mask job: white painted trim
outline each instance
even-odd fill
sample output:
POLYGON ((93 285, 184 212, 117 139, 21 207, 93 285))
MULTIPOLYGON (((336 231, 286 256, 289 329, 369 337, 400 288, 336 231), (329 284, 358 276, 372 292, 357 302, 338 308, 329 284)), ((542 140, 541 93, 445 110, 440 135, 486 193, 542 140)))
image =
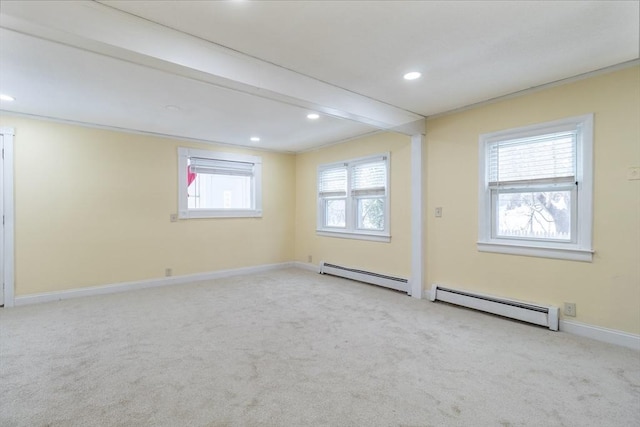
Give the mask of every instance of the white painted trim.
POLYGON ((422 181, 423 177, 423 149, 424 135, 419 134, 411 136, 411 276, 409 290, 412 297, 419 298, 423 298, 424 264, 424 252, 423 207, 423 198, 424 198, 422 181))
POLYGON ((321 266, 315 264, 302 262, 298 261, 294 261, 292 264, 293 267, 309 271, 316 273, 320 273, 321 271, 321 266))
POLYGON ((19 296, 15 298, 15 305, 18 306, 63 300, 88 296, 102 295, 150 288, 204 281, 249 274, 253 274, 293 267, 293 262, 284 262, 286 263, 269 264, 247 267, 177 276, 135 281, 66 290, 19 296))
POLYGON ((13 138, 15 133, 13 128, 2 127, 0 131, 3 137, 4 158, 3 162, 3 208, 4 218, 3 247, 4 265, 3 269, 4 277, 4 307, 12 307, 14 304, 14 202, 14 150, 13 152, 14 143, 13 138))
POLYGON ((390 200, 391 152, 385 152, 372 155, 317 165, 316 173, 317 179, 316 189, 317 201, 316 234, 320 236, 386 242, 391 242, 390 226, 391 220, 390 200), (384 229, 376 231, 358 229, 357 224, 357 196, 352 194, 352 177, 353 171, 358 165, 378 161, 384 161, 386 168, 386 179, 384 196, 385 206, 384 229), (320 176, 323 171, 336 168, 344 169, 346 173, 346 186, 344 194, 338 197, 345 199, 345 227, 341 228, 331 227, 325 227, 325 214, 324 203, 326 199, 320 196, 320 176))
POLYGON ((634 334, 612 329, 586 324, 574 321, 564 320, 560 320, 559 324, 561 333, 563 332, 588 338, 607 343, 621 346, 633 349, 633 350, 640 351, 640 335, 634 334))
POLYGON ((184 219, 221 218, 257 218, 262 217, 262 158, 258 156, 247 155, 227 152, 223 152, 189 148, 183 147, 178 147, 178 219, 184 219), (189 209, 187 199, 187 165, 189 157, 195 157, 213 160, 220 160, 251 163, 253 164, 253 172, 251 175, 251 209, 189 209))
POLYGON ((426 134, 426 116, 421 118, 415 121, 411 122, 395 127, 389 130, 394 132, 412 136, 419 134, 426 134))
POLYGON ((382 235, 361 233, 351 232, 339 232, 337 231, 333 232, 326 230, 316 230, 316 234, 319 236, 348 239, 365 240, 380 242, 387 242, 387 243, 391 241, 391 235, 382 235))
POLYGON ((593 256, 593 251, 570 248, 541 247, 527 246, 504 243, 503 244, 490 242, 478 242, 477 247, 478 251, 483 252, 497 253, 517 255, 537 257, 588 262, 592 262, 593 256))
POLYGON ((593 257, 592 241, 593 207, 593 136, 594 114, 586 114, 579 116, 569 117, 557 120, 483 134, 479 136, 478 147, 479 166, 478 171, 478 251, 560 259, 576 261, 591 262, 593 257), (576 208, 578 219, 573 218, 571 222, 576 222, 574 241, 568 243, 520 239, 498 238, 492 235, 493 221, 492 214, 493 206, 492 193, 487 181, 488 156, 487 151, 489 145, 499 141, 552 133, 561 130, 577 130, 576 151, 577 166, 575 179, 577 184, 576 208))

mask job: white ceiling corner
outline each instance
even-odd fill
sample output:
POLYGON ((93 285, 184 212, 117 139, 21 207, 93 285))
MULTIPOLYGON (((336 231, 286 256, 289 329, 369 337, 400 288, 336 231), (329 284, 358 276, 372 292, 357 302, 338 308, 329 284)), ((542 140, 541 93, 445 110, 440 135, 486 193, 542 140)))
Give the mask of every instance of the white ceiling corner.
POLYGON ((260 148, 296 152, 385 129, 411 134, 424 132, 424 116, 436 114, 639 58, 638 1, 550 2, 461 2, 345 1, 341 2, 81 1, 2 1, 0 8, 0 92, 14 94, 16 103, 2 103, 2 110, 98 125, 250 147, 249 136, 261 135, 260 148), (423 72, 422 80, 406 82, 400 76, 411 69, 423 72), (306 120, 307 112, 322 113, 318 121, 306 120))

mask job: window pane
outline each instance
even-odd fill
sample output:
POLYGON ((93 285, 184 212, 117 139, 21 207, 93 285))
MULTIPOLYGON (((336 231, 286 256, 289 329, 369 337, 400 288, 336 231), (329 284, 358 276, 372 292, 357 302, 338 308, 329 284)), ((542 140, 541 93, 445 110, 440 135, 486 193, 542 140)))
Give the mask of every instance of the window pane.
POLYGON ((378 189, 384 190, 386 186, 386 162, 383 160, 374 162, 356 165, 353 169, 352 178, 352 189, 355 190, 378 189))
POLYGON ((576 152, 576 132, 565 132, 557 134, 553 134, 491 144, 489 154, 489 182, 508 182, 555 178, 573 178, 575 174, 576 152))
POLYGON ((251 209, 251 176, 208 174, 198 173, 193 181, 188 187, 188 209, 251 209))
POLYGON ((189 159, 190 170, 195 173, 204 173, 222 175, 240 175, 251 176, 254 172, 254 163, 244 162, 193 157, 189 159))
POLYGON ((384 218, 385 212, 384 200, 380 198, 361 198, 357 200, 358 218, 358 229, 375 230, 384 230, 384 226, 385 222, 384 218))
POLYGON ((346 195, 347 179, 347 169, 344 167, 338 167, 336 168, 326 169, 320 172, 319 181, 319 191, 324 194, 335 193, 344 193, 341 195, 346 195))
POLYGON ((346 225, 346 199, 330 199, 325 201, 325 226, 330 227, 339 227, 344 228, 346 225))
POLYGON ((553 191, 551 192, 520 192, 498 193, 497 198, 497 205, 496 209, 497 219, 497 237, 515 237, 556 240, 571 240, 571 213, 572 191, 553 191))

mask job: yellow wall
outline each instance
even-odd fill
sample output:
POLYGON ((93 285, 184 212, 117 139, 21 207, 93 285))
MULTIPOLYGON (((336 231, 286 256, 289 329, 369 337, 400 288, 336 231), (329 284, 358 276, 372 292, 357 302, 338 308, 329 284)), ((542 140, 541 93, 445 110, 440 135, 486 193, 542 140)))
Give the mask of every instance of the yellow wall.
POLYGON ((245 150, 47 122, 5 115, 1 117, 0 126, 15 128, 15 295, 20 295, 163 277, 167 268, 172 268, 174 276, 290 261, 293 257, 295 157, 291 155, 245 150), (175 224, 170 222, 169 215, 177 212, 177 150, 179 146, 261 155, 263 162, 263 218, 181 220, 175 224))
POLYGON ((425 166, 427 175, 426 286, 437 283, 562 307, 563 302, 575 302, 577 306, 577 321, 638 334, 640 329, 640 181, 627 181, 627 167, 640 165, 640 68, 636 66, 515 98, 428 120, 427 125, 427 151, 425 166), (478 252, 476 248, 478 207, 478 135, 486 133, 594 112, 594 261, 588 263, 478 252), (444 208, 443 218, 434 218, 433 211, 438 205, 444 208))
POLYGON ((307 262, 309 254, 313 257, 314 264, 324 261, 361 269, 408 278, 410 277, 410 182, 410 138, 401 134, 382 133, 309 152, 299 154, 296 159, 296 221, 295 256, 297 261, 307 262), (390 151, 390 176, 391 242, 379 242, 316 236, 317 198, 317 167, 321 164, 378 154, 390 151))
MULTIPOLYGON (((161 277, 169 266, 174 276, 295 260, 305 262, 310 254, 315 265, 322 260, 387 274, 410 278, 410 138, 399 134, 382 133, 294 156, 202 144, 69 125, 5 115, 0 117, 0 126, 15 128, 16 295, 21 295, 161 277), (316 172, 319 164, 391 151, 391 243, 316 236, 316 172), (171 224, 168 216, 177 211, 177 146, 183 146, 261 155, 263 159, 263 218, 186 220, 171 224)), ((428 120, 424 166, 426 177, 425 289, 436 283, 558 306, 566 301, 577 303, 577 321, 640 334, 640 181, 627 181, 627 167, 640 165, 640 70, 638 66, 428 120), (594 262, 587 263, 477 252, 477 230, 478 136, 484 133, 543 122, 595 112, 594 166, 594 262), (439 206, 444 209, 442 218, 435 218, 432 211, 439 206)))

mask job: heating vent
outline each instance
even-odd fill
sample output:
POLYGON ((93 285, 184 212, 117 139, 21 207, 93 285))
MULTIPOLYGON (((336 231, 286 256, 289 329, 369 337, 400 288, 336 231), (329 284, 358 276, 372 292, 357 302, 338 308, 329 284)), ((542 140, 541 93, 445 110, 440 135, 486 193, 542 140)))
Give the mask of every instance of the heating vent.
POLYGON ((471 308, 507 317, 539 325, 545 326, 554 331, 558 331, 558 316, 559 308, 550 306, 542 306, 509 299, 505 299, 461 290, 457 290, 443 287, 434 284, 431 290, 430 299, 434 301, 438 300, 471 308))
POLYGON ((403 278, 395 277, 371 272, 357 269, 349 268, 333 264, 323 262, 321 265, 320 273, 342 277, 385 287, 405 292, 408 292, 408 280, 403 278))

